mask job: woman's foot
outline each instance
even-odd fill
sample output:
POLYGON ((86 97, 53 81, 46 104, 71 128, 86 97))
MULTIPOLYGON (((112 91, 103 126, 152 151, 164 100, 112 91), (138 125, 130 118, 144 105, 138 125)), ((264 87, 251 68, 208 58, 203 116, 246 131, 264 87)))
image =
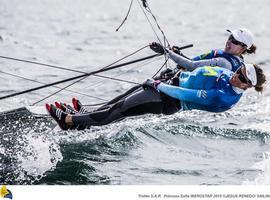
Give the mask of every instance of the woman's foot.
POLYGON ((88 111, 87 110, 78 99, 74 98, 72 98, 72 103, 75 110, 80 113, 87 113, 88 111))
POLYGON ((78 113, 74 108, 69 105, 68 105, 64 103, 63 103, 59 102, 61 103, 55 102, 55 106, 63 111, 68 114, 72 114, 71 115, 78 113))
POLYGON ((60 109, 56 107, 52 104, 46 104, 46 108, 48 112, 52 117, 58 124, 59 126, 62 130, 66 130, 70 129, 71 126, 68 125, 65 120, 66 120, 66 118, 68 114, 64 112, 60 109))

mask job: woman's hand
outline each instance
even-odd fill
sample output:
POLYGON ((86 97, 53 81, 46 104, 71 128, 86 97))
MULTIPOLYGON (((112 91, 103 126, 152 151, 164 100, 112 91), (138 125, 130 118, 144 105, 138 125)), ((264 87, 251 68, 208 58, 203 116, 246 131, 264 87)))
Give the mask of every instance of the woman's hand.
POLYGON ((154 42, 153 42, 149 45, 151 49, 155 52, 160 54, 164 54, 165 52, 165 47, 158 43, 154 42))

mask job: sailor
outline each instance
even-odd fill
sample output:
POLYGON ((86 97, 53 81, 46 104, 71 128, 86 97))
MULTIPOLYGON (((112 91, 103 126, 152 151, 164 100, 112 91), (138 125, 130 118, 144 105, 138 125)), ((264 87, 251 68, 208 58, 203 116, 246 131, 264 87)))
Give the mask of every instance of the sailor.
MULTIPOLYGON (((164 75, 168 75, 173 74, 180 69, 184 69, 189 71, 193 71, 195 69, 199 67, 206 66, 217 66, 228 69, 234 72, 240 67, 244 61, 243 54, 252 54, 256 52, 256 46, 254 43, 254 37, 252 33, 247 29, 243 28, 241 28, 234 30, 227 30, 230 34, 225 46, 224 50, 222 49, 218 49, 212 50, 208 53, 197 56, 192 59, 189 59, 180 52, 175 48, 167 49, 167 52, 170 58, 177 64, 178 68, 173 70, 167 69, 160 74, 164 75)), ((164 47, 157 43, 153 42, 150 46, 151 49, 158 53, 164 53, 164 47)))
MULTIPOLYGON (((56 121, 62 129, 83 129, 92 126, 102 126, 125 118, 131 116, 136 116, 149 113, 170 115, 181 110, 190 110, 194 109, 212 112, 223 112, 232 108, 240 99, 244 91, 253 87, 258 92, 262 92, 266 78, 261 68, 256 65, 250 64, 241 64, 243 65, 234 72, 225 68, 206 66, 197 68, 191 72, 188 71, 179 73, 177 85, 168 84, 157 80, 150 80, 145 81, 142 87, 119 99, 97 109, 91 112, 81 113, 80 112, 68 114, 65 109, 60 109, 51 104, 46 104, 46 108, 50 114, 56 121)), ((79 111, 81 107, 78 101, 75 101, 75 110, 79 111)))

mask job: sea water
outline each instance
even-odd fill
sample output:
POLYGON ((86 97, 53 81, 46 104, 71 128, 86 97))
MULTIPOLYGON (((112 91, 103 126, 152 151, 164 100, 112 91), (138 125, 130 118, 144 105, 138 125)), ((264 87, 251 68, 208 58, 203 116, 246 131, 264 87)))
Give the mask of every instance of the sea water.
MULTIPOLYGON (((269 140, 270 106, 269 89, 261 95, 251 90, 246 92, 239 103, 229 111, 217 114, 198 111, 188 111, 169 116, 160 116, 148 115, 130 118, 114 124, 83 131, 64 131, 53 129, 49 122, 35 121, 30 117, 23 120, 12 121, 13 129, 7 129, 5 124, 0 124, 0 160, 1 182, 12 184, 156 184, 199 184, 203 185, 246 184, 270 184, 270 144, 269 140)), ((152 30, 137 2, 134 2, 128 19, 119 31, 115 31, 124 18, 130 2, 122 0, 64 0, 8 0, 0 0, 0 55, 36 61, 88 72, 99 69, 158 39, 152 30)), ((195 0, 148 0, 149 5, 171 45, 181 46, 192 43, 194 47, 183 51, 187 56, 192 57, 216 48, 223 48, 228 37, 226 30, 241 27, 249 28, 254 34, 258 50, 256 54, 244 57, 248 63, 258 63, 269 77, 270 27, 269 14, 270 6, 267 0, 236 0, 232 1, 218 0, 199 1, 195 0)), ((40 112, 44 112, 44 103, 58 101, 70 103, 72 97, 76 96, 85 104, 98 103, 113 98, 133 86, 133 84, 114 81, 97 77, 90 77, 70 87, 70 91, 63 91, 37 105, 40 112), (94 97, 77 94, 78 91, 94 97)), ((77 73, 8 60, 0 59, 1 71, 14 74, 45 83, 49 83, 77 75, 77 73)), ((141 82, 150 77, 163 65, 164 57, 112 70, 102 74, 136 82, 141 82)), ((29 105, 59 89, 51 87, 41 90, 0 101, 0 110, 4 111, 29 105)), ((0 73, 0 86, 1 96, 38 86, 41 84, 0 73)), ((153 54, 151 50, 146 49, 125 60, 128 61, 153 54)), ((153 26, 161 39, 160 33, 153 21, 153 26)), ((174 62, 169 62, 170 67, 174 68, 174 62)), ((67 83, 58 86, 64 87, 67 83)))

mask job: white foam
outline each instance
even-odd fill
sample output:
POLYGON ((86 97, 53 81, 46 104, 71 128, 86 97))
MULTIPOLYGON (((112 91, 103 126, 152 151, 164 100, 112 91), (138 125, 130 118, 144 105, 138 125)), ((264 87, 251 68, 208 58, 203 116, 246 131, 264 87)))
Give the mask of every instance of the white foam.
POLYGON ((63 158, 58 145, 52 141, 46 140, 44 138, 31 136, 28 135, 27 138, 29 144, 19 156, 18 154, 18 160, 20 163, 20 167, 27 172, 28 175, 34 176, 38 176, 42 175, 47 171, 55 167, 57 163, 61 161, 63 158))

